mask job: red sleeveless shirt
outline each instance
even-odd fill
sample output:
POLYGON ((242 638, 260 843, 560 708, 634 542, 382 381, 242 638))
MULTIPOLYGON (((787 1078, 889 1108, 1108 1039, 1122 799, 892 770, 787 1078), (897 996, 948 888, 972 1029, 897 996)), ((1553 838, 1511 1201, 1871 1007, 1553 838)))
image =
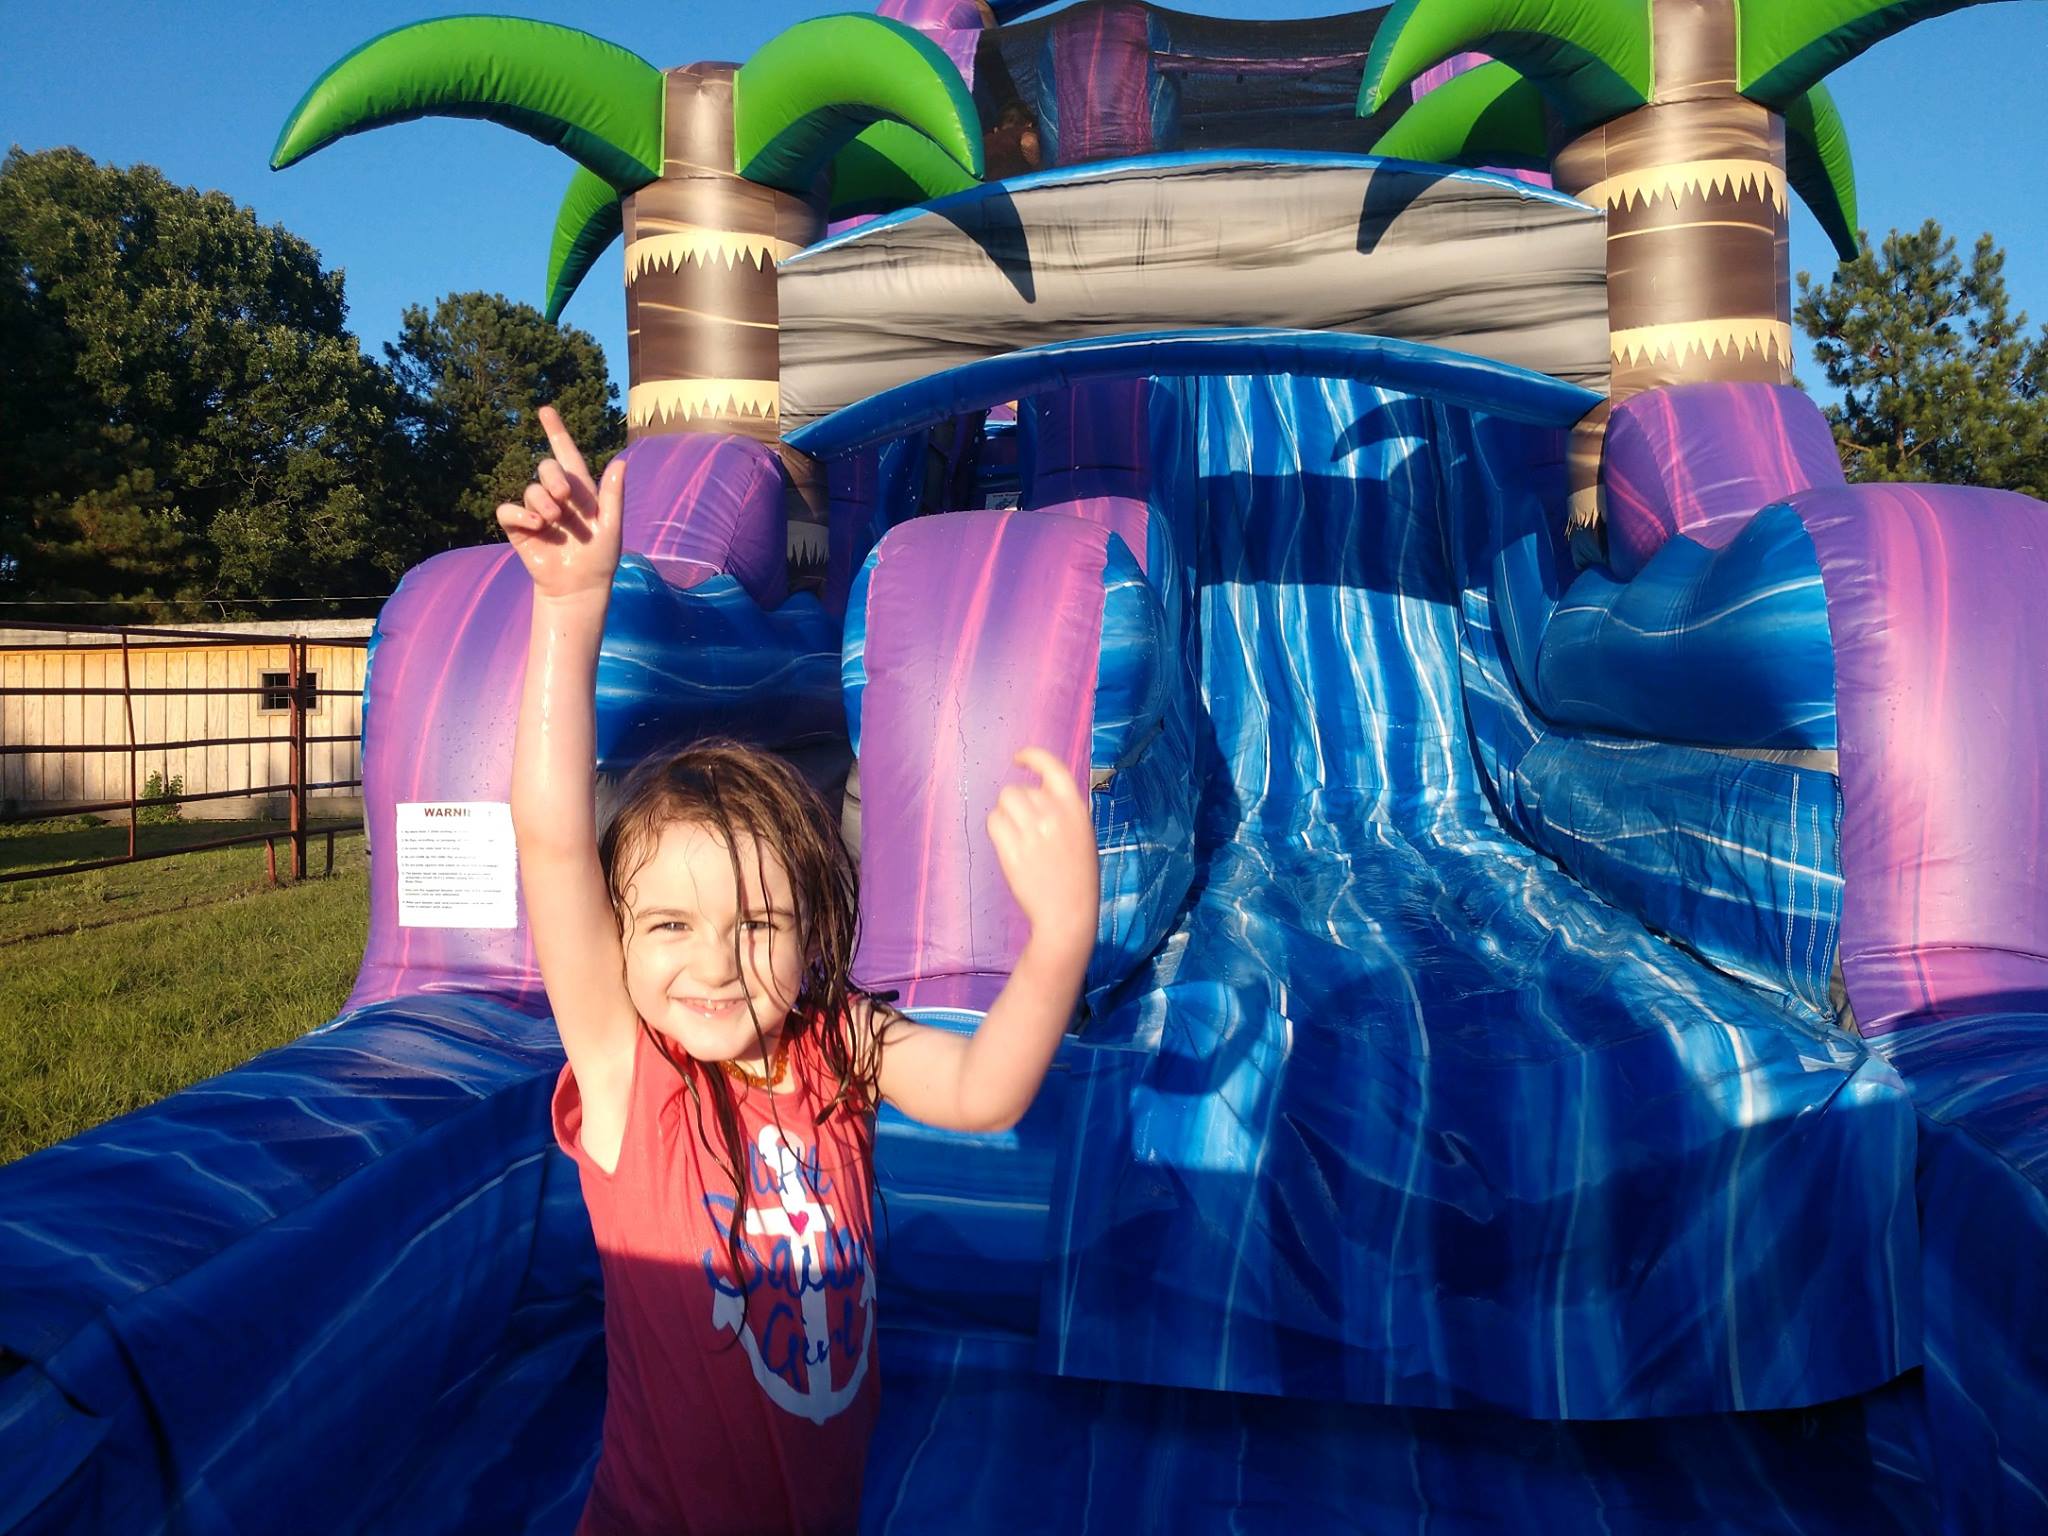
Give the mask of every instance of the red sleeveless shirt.
POLYGON ((573 1072, 564 1067, 551 1104, 556 1139, 577 1163, 603 1271, 608 1393, 599 1463, 577 1536, 740 1536, 852 1532, 857 1527, 862 1473, 878 1402, 870 1170, 846 1110, 817 1125, 823 1064, 811 1033, 790 1048, 796 1091, 780 1094, 730 1081, 746 1145, 745 1277, 736 1283, 725 1241, 735 1203, 715 1117, 706 1103, 702 1138, 684 1074, 702 1070, 643 1026, 637 1032, 627 1113, 617 1167, 608 1175, 581 1147, 582 1104, 573 1072))

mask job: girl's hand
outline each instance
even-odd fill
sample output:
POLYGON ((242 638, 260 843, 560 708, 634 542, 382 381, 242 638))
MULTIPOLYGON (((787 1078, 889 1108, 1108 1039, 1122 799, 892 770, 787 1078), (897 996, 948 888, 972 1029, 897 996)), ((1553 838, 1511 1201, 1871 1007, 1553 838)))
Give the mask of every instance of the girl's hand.
POLYGON ((879 1085, 884 1098, 912 1117, 936 1126, 979 1133, 1007 1131, 1018 1123, 1037 1094, 1080 999, 1097 932, 1099 896, 1098 856, 1088 801, 1059 758, 1034 747, 1017 754, 1016 762, 1037 773, 1039 785, 1004 787, 986 823, 1009 888, 1031 924, 1032 932, 996 999, 970 1037, 888 1013, 878 1016, 882 1048, 879 1085))
POLYGON ((620 556, 624 467, 623 454, 608 465, 601 483, 594 481, 580 453, 553 407, 542 407, 538 416, 555 455, 541 461, 521 503, 500 503, 496 516, 534 582, 537 595, 549 598, 607 597, 620 556))
POLYGON ((986 824, 1010 890, 1032 926, 1034 940, 1049 941, 1078 954, 1084 960, 1093 947, 1098 926, 1099 880, 1097 847, 1088 802, 1062 761, 1049 752, 1035 747, 1018 752, 1015 761, 1039 775, 1039 786, 1009 785, 1002 790, 986 824))

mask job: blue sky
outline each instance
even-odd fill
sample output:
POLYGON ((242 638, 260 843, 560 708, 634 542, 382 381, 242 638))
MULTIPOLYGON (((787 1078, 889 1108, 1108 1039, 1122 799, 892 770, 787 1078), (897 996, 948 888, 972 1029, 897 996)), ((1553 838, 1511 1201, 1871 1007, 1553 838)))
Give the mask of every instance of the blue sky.
MULTIPOLYGON (((553 213, 571 166, 560 154, 490 124, 426 120, 349 138, 282 174, 266 166, 279 127, 308 84, 332 61, 379 31, 435 15, 481 10, 536 16, 595 32, 662 66, 713 58, 742 59, 777 30, 807 16, 854 8, 859 0, 765 0, 713 6, 639 0, 488 0, 449 8, 423 0, 359 0, 345 7, 258 0, 186 0, 178 5, 109 0, 84 12, 52 0, 5 0, 7 79, 0 91, 0 142, 35 149, 72 144, 107 162, 151 162, 179 182, 221 190, 314 243, 329 266, 346 271, 351 324, 372 353, 396 334, 403 306, 464 289, 496 290, 539 305, 553 213)), ((2042 81, 2048 78, 2048 5, 2008 1, 1922 23, 1851 63, 1830 81, 1849 129, 1858 172, 1862 222, 1875 235, 1935 217, 1966 247, 1987 228, 2007 250, 2010 290, 2037 323, 2048 319, 2048 175, 2042 81)), ((602 260, 564 315, 599 338, 624 389, 624 322, 617 251, 602 260)), ((1252 0, 1181 0, 1180 10, 1256 18, 1336 13, 1353 7, 1252 0)), ((1834 259, 1815 222, 1795 203, 1793 268, 1825 273, 1834 259)))

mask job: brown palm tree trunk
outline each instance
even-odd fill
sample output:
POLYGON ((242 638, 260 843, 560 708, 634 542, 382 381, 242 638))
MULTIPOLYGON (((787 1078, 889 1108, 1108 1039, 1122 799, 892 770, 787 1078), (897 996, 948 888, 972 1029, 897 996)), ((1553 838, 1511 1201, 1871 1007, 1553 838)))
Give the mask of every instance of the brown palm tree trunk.
POLYGON ((780 445, 777 261, 820 238, 826 221, 822 185, 804 197, 746 180, 734 174, 734 65, 703 63, 667 72, 663 176, 626 199, 623 205, 629 369, 628 426, 630 439, 668 433, 701 432, 747 436, 781 449, 787 474, 793 578, 824 562, 824 488, 815 462, 780 445))
MULTIPOLYGON (((1725 379, 1788 384, 1793 366, 1788 261, 1788 205, 1783 118, 1737 93, 1735 0, 1655 0, 1653 11, 1655 79, 1650 104, 1592 130, 1561 149, 1554 162, 1558 187, 1605 209, 1613 403, 1652 387, 1725 379)), ((1597 458, 1607 416, 1604 407, 1583 423, 1573 442, 1572 522, 1575 532, 1597 524, 1597 458)))

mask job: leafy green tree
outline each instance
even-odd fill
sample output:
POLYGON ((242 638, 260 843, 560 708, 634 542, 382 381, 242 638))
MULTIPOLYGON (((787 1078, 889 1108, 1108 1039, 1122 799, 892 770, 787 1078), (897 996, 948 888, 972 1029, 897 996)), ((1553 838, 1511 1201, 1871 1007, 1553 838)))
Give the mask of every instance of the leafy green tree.
POLYGON ((397 399, 389 378, 346 331, 342 276, 324 271, 313 247, 224 196, 175 185, 150 166, 108 167, 71 148, 29 154, 15 148, 0 165, 0 336, 9 363, 0 378, 0 571, 9 597, 99 603, 109 599, 151 600, 127 612, 163 617, 240 611, 236 604, 257 597, 386 591, 400 570, 386 541, 397 399))
POLYGON ((406 401, 405 423, 417 466, 415 557, 496 537, 495 506, 520 497, 546 444, 535 414, 540 403, 552 403, 596 469, 624 443, 625 422, 601 347, 586 331, 558 326, 536 309, 495 294, 472 292, 444 296, 432 310, 413 305, 405 311, 399 342, 385 345, 386 360, 406 401))
POLYGON ((1865 240, 1857 257, 1842 264, 1825 285, 1798 273, 1797 321, 1812 340, 1827 382, 1843 392, 1841 403, 1827 410, 1851 480, 1911 480, 1977 485, 2048 496, 2048 329, 2029 337, 2027 315, 2010 306, 2003 273, 2005 255, 1985 233, 1966 264, 1938 223, 1931 219, 1915 232, 1892 231, 1875 250, 1865 240))

